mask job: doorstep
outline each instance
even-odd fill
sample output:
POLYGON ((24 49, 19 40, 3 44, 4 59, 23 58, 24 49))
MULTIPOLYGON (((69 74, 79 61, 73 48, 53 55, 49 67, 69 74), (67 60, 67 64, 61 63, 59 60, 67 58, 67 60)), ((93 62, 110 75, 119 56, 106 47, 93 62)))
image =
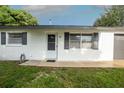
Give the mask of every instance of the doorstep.
POLYGON ((19 65, 26 66, 31 66, 46 67, 95 67, 106 68, 110 67, 108 68, 115 68, 124 67, 124 60, 120 60, 108 61, 85 61, 75 62, 71 61, 73 62, 69 61, 68 63, 68 61, 64 62, 65 61, 61 62, 63 61, 49 62, 44 61, 32 60, 28 60, 30 61, 25 61, 27 62, 23 63, 19 65))

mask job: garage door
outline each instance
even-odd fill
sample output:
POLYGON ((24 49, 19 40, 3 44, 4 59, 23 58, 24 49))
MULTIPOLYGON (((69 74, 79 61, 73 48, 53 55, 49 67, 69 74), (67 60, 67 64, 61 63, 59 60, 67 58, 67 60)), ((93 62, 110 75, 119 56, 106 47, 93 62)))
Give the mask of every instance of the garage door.
POLYGON ((114 37, 114 59, 124 59, 124 34, 115 34, 114 37))

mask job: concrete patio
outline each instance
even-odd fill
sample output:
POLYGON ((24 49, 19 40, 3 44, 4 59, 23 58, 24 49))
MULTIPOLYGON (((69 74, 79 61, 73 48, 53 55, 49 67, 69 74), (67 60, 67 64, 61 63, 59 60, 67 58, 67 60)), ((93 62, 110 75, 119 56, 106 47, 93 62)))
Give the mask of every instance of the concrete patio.
POLYGON ((60 61, 56 62, 51 62, 41 61, 32 60, 28 61, 26 61, 26 62, 19 65, 26 66, 32 66, 47 67, 95 67, 106 68, 110 67, 108 68, 115 68, 124 67, 124 60, 120 60, 110 61, 90 61, 86 62, 88 61, 82 62, 58 62, 60 61))

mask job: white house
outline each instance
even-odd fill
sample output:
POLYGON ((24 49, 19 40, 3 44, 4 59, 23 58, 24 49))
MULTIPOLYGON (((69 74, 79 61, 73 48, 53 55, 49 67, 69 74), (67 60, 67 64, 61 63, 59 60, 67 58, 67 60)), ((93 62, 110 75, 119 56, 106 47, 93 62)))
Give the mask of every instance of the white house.
POLYGON ((0 26, 0 60, 19 60, 21 54, 24 54, 27 60, 47 60, 66 61, 77 61, 75 62, 84 61, 104 61, 120 59, 124 59, 124 27, 91 27, 77 26, 57 25, 43 25, 39 26, 22 26, 18 27, 8 26, 0 26))

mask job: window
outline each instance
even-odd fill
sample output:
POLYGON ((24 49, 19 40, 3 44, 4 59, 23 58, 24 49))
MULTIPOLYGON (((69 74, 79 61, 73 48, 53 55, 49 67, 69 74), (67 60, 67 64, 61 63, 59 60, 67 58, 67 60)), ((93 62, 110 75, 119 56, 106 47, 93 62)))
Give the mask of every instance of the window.
POLYGON ((22 44, 22 33, 8 33, 8 44, 22 44))
POLYGON ((69 34, 69 48, 74 48, 78 49, 82 48, 93 49, 98 49, 98 33, 94 33, 86 34, 87 33, 82 34, 78 33, 73 33, 69 34))
POLYGON ((80 48, 80 44, 81 36, 80 34, 70 34, 70 48, 80 48))
POLYGON ((48 36, 48 50, 55 50, 55 35, 51 35, 53 34, 49 35, 48 36))
POLYGON ((82 46, 80 47, 85 48, 91 48, 92 44, 92 34, 83 34, 81 35, 81 39, 82 45, 81 43, 82 46))

